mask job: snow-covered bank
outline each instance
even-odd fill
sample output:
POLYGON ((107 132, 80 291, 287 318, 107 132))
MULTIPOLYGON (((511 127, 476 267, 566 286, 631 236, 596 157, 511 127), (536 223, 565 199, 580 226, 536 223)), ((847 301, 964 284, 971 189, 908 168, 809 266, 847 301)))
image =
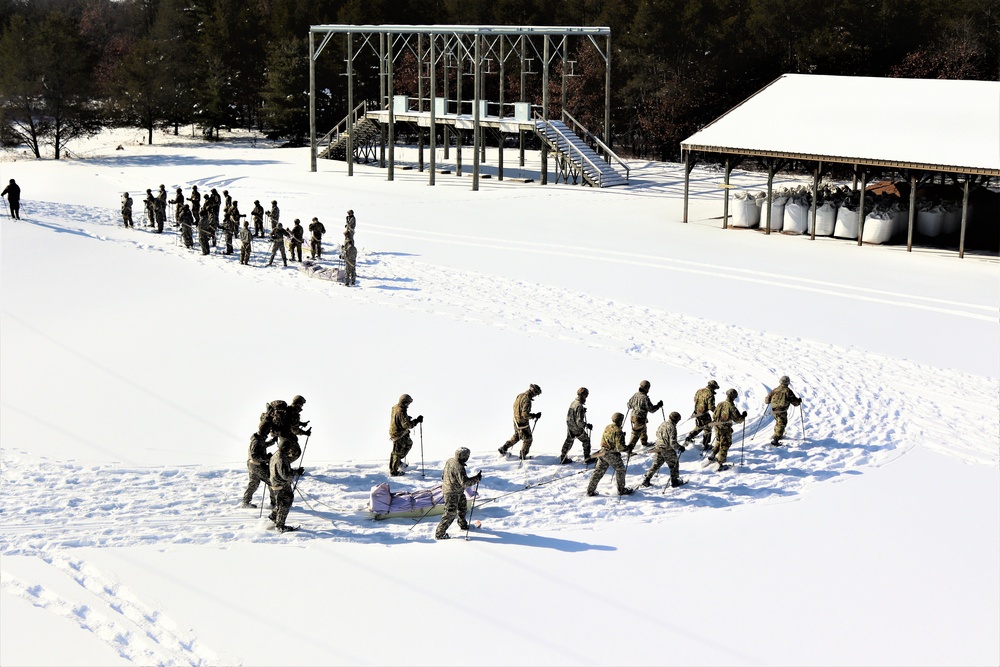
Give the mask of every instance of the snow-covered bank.
MULTIPOLYGON (((196 149, 167 145, 69 163, 5 163, 25 189, 24 221, 0 223, 0 395, 4 503, 0 511, 3 611, 31 606, 29 627, 0 613, 4 663, 58 661, 35 640, 63 635, 95 663, 108 653, 141 663, 718 662, 996 662, 998 650, 988 631, 1000 616, 998 494, 1000 362, 1000 265, 994 261, 716 229, 719 204, 711 173, 701 174, 691 225, 680 225, 676 165, 651 165, 623 190, 486 182, 481 193, 443 175, 434 189, 417 172, 399 172, 393 184, 376 168, 359 166, 350 180, 334 162, 309 175, 304 151, 215 146, 196 149), (720 475, 701 468, 692 450, 681 459, 687 486, 662 493, 659 486, 624 500, 583 497, 583 466, 556 466, 566 407, 581 384, 590 387, 589 415, 597 434, 645 377, 667 410, 690 414, 692 393, 710 377, 741 390, 739 405, 750 412, 744 466, 720 475), (358 213, 359 287, 351 290, 289 269, 238 266, 236 258, 186 251, 171 228, 161 236, 117 226, 119 193, 160 184, 228 188, 245 211, 253 200, 279 199, 283 219, 320 217, 330 230, 327 265, 333 264, 344 209, 358 213), (411 414, 424 414, 425 479, 419 478, 419 443, 410 456, 410 475, 392 480, 394 489, 431 485, 457 445, 473 449, 472 470, 484 469, 483 498, 509 495, 477 508, 485 527, 473 542, 432 543, 432 523, 371 522, 363 511, 369 487, 386 479, 388 410, 403 391, 415 397, 411 414), (291 520, 309 530, 279 537, 239 504, 247 443, 265 401, 298 393, 308 398, 304 414, 314 428, 291 520), (543 386, 533 460, 523 468, 494 454, 510 433, 510 403, 532 381, 543 386), (767 449, 770 417, 750 439, 766 392, 786 372, 805 401, 805 420, 793 412, 788 449, 767 449), (438 619, 387 642, 380 614, 401 607, 438 619), (489 652, 442 654, 438 633, 451 626, 489 652), (593 642, 596 624, 621 616, 625 642, 593 642), (288 619, 276 619, 268 596, 288 575, 288 619), (576 471, 574 476, 516 493, 527 484, 576 471)), ((630 483, 649 460, 640 454, 630 464, 630 483)))

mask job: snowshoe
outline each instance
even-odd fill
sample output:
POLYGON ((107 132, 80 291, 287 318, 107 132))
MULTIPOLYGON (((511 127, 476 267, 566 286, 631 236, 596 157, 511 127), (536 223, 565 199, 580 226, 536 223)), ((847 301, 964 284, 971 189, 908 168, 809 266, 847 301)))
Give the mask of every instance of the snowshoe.
POLYGON ((594 491, 590 491, 588 490, 585 494, 589 497, 594 497, 600 495, 598 492, 594 491))
POLYGON ((498 450, 499 456, 506 458, 508 453, 506 449, 503 447, 498 448, 498 450))
POLYGON ((717 471, 720 472, 726 471, 731 469, 732 468, 731 464, 726 463, 724 464, 720 464, 718 467, 717 471))
POLYGON ((777 439, 773 437, 769 444, 774 447, 778 447, 782 446, 781 442, 777 439))
POLYGON ((675 478, 670 480, 670 486, 674 488, 679 487, 687 483, 687 481, 679 478, 675 478))
POLYGON ((644 488, 650 487, 651 485, 650 481, 644 479, 640 486, 644 488))
POLYGON ((438 535, 437 534, 434 536, 436 540, 445 540, 450 539, 450 535, 446 533, 438 535))
POLYGON ((625 496, 633 494, 636 490, 634 488, 626 487, 619 495, 625 496))
POLYGON ((290 526, 284 525, 286 526, 276 526, 276 528, 279 533, 283 533, 292 532, 298 530, 299 526, 290 526))
POLYGON ((559 460, 560 465, 561 464, 568 464, 573 462, 573 459, 569 457, 563 456, 561 456, 559 460))
POLYGON ((258 505, 251 503, 241 503, 240 507, 244 509, 251 508, 256 509, 258 505))

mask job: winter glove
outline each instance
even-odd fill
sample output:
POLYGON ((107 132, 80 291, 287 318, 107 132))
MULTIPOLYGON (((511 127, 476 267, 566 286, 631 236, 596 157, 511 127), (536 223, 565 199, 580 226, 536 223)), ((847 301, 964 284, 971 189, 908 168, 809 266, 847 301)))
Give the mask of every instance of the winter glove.
POLYGON ((683 454, 686 450, 686 448, 682 445, 678 444, 675 448, 678 454, 678 455, 683 454))
POLYGON ((482 471, 479 471, 475 476, 471 478, 473 480, 478 483, 482 480, 483 476, 482 471))
POLYGON ((592 430, 593 429, 593 425, 587 422, 586 427, 588 430, 592 430))
POLYGON ((300 476, 304 474, 304 467, 297 467, 299 468, 295 469, 295 474, 299 475, 300 476))
POLYGON ((541 411, 532 415, 532 418, 536 419, 540 419, 540 418, 542 415, 541 411))
POLYGON ((743 411, 742 414, 742 418, 746 418, 748 413, 746 412, 748 411, 743 411))
POLYGON ((625 451, 628 454, 632 454, 634 450, 635 445, 626 446, 625 451))
POLYGON ((424 421, 424 419, 423 415, 418 415, 418 416, 415 421, 415 423, 420 424, 424 421))
POLYGON ((303 430, 303 434, 307 436, 311 436, 312 429, 308 429, 304 431, 303 430))
POLYGON ((661 400, 656 404, 655 409, 658 410, 662 408, 664 404, 662 400, 661 400))

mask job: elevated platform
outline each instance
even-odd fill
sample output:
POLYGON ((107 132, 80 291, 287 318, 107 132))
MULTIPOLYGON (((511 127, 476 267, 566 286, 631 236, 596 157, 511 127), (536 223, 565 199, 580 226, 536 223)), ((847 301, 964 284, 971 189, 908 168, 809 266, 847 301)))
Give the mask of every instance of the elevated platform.
MULTIPOLYGON (((517 120, 512 116, 499 116, 481 115, 479 121, 481 126, 496 129, 505 133, 517 133, 521 131, 535 132, 536 127, 536 121, 530 120, 517 120)), ((474 116, 470 114, 436 113, 434 119, 436 124, 453 126, 457 129, 470 130, 474 128, 474 116)), ((431 124, 431 114, 428 110, 423 112, 413 111, 397 112, 392 113, 396 122, 406 122, 429 128, 431 124)), ((365 113, 368 119, 385 124, 389 123, 389 110, 376 110, 365 113)))

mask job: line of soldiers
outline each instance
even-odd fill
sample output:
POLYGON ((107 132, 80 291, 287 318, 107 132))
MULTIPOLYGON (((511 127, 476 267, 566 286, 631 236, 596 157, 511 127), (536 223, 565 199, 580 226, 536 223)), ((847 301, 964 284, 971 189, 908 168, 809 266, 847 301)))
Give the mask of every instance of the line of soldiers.
POLYGON ((268 518, 274 523, 277 530, 282 533, 295 529, 285 523, 293 501, 296 479, 304 473, 304 467, 291 468, 291 464, 304 453, 298 442, 298 435, 310 436, 312 431, 301 418, 301 412, 306 400, 300 395, 296 395, 289 404, 282 400, 268 402, 261 416, 258 428, 251 437, 247 463, 249 482, 242 499, 241 508, 258 508, 251 500, 262 482, 267 485, 272 510, 268 518), (269 454, 266 449, 276 445, 275 451, 269 454))
MULTIPOLYGON (((234 254, 233 240, 238 236, 240 241, 240 264, 249 265, 252 252, 252 243, 254 238, 268 238, 271 243, 271 253, 267 266, 272 266, 276 255, 280 253, 283 266, 288 267, 288 260, 303 262, 302 248, 305 242, 305 231, 299 219, 295 219, 292 228, 283 228, 277 200, 272 200, 270 210, 265 211, 259 200, 255 200, 249 216, 240 212, 238 203, 225 189, 220 195, 215 187, 203 198, 196 185, 192 186, 191 195, 186 199, 181 188, 177 188, 174 197, 169 199, 165 187, 162 183, 155 196, 150 188, 146 190, 145 206, 147 226, 154 228, 155 233, 163 233, 168 203, 174 206, 174 226, 179 227, 184 246, 190 249, 194 247, 194 229, 198 230, 198 242, 202 255, 208 255, 217 244, 217 237, 220 230, 224 233, 225 254, 234 254), (271 231, 265 232, 264 217, 270 218, 271 231), (286 242, 288 246, 288 256, 285 249, 286 242)), ((353 210, 347 210, 341 257, 345 261, 344 283, 349 286, 356 284, 357 249, 354 240, 357 221, 353 210)), ((313 217, 308 227, 311 260, 322 259, 322 239, 328 230, 317 217, 313 217)), ((122 194, 121 210, 123 225, 127 228, 135 228, 132 214, 133 200, 128 191, 122 194)))

